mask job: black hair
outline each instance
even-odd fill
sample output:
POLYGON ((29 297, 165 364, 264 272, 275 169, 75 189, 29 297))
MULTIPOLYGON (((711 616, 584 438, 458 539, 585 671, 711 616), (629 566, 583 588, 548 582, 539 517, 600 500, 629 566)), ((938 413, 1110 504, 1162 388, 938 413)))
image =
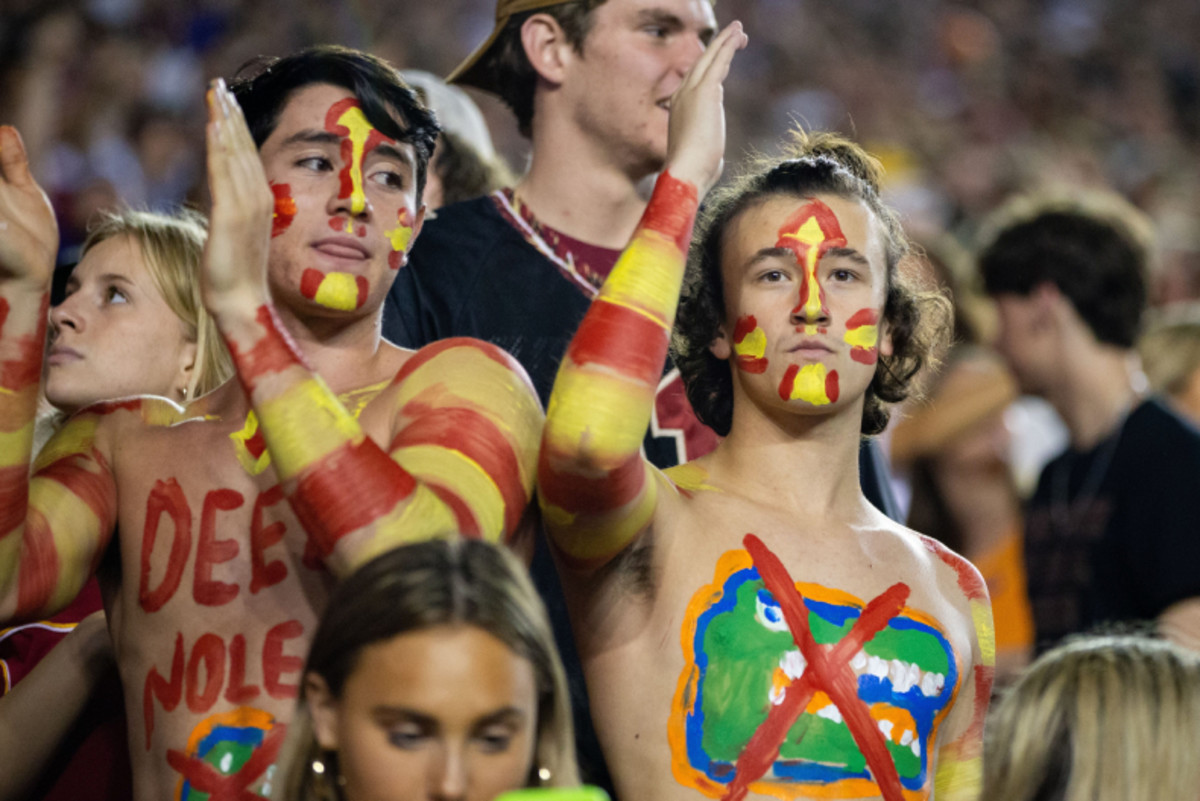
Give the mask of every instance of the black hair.
POLYGON ((260 148, 277 126, 281 114, 294 90, 316 83, 329 83, 349 90, 357 98, 368 121, 385 136, 412 146, 415 154, 415 181, 418 204, 424 188, 426 173, 440 127, 433 112, 424 105, 414 90, 404 82, 398 70, 380 58, 360 51, 333 45, 321 45, 283 57, 254 59, 241 68, 229 86, 243 112, 255 143, 260 148))
POLYGON ((1109 209, 1053 200, 1038 204, 1004 227, 980 252, 979 265, 988 295, 1013 294, 1027 297, 1038 285, 1052 284, 1069 300, 1099 342, 1123 348, 1134 347, 1148 299, 1146 274, 1151 250, 1140 213, 1126 204, 1109 209))

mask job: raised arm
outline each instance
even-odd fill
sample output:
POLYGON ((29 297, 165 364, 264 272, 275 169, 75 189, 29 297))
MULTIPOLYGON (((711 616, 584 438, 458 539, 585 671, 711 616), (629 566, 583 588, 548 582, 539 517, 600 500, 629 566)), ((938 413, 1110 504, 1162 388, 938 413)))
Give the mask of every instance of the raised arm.
POLYGON ((639 454, 666 357, 698 201, 720 175, 724 146, 722 86, 735 52, 747 43, 739 23, 734 22, 719 34, 672 97, 667 168, 660 176, 648 206, 632 238, 590 308, 567 351, 550 398, 538 470, 539 498, 547 529, 566 561, 589 570, 607 562, 649 528, 665 478, 639 454))
POLYGON ((513 533, 530 499, 543 413, 524 371, 506 353, 478 341, 451 340, 433 344, 412 357, 396 377, 395 385, 382 396, 394 404, 390 440, 386 449, 367 437, 359 423, 308 365, 275 314, 265 286, 273 199, 255 146, 234 97, 219 82, 209 93, 209 182, 214 206, 204 265, 204 299, 227 342, 239 376, 254 409, 285 494, 314 543, 336 575, 345 575, 375 554, 405 542, 460 533, 501 541, 513 533))
POLYGON ((94 446, 95 423, 78 422, 52 439, 38 465, 38 474, 30 480, 30 463, 46 328, 50 285, 58 242, 57 226, 48 200, 33 178, 21 138, 14 128, 0 125, 0 391, 0 621, 34 619, 58 611, 73 599, 91 572, 110 537, 115 517, 115 489, 105 460, 94 446))

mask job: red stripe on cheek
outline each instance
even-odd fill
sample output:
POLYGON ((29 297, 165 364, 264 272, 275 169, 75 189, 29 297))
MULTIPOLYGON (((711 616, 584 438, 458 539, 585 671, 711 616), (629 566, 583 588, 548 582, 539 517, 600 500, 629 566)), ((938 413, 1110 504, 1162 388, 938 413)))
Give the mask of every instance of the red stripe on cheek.
POLYGON ((272 183, 270 186, 275 198, 271 237, 276 237, 283 233, 291 224, 297 212, 297 206, 290 194, 291 190, 289 184, 278 184, 272 183))
POLYGON ((555 456, 551 448, 543 447, 540 457, 538 491, 548 502, 571 513, 584 514, 599 514, 608 513, 636 499, 641 491, 645 481, 645 467, 640 453, 635 453, 619 466, 605 475, 603 479, 556 470, 553 466, 555 456))
MULTIPOLYGON (((519 463, 511 443, 490 419, 473 410, 464 408, 441 408, 423 414, 404 427, 389 446, 389 450, 420 445, 435 445, 459 452, 476 462, 495 481, 505 505, 505 527, 508 532, 515 531, 527 502, 524 489, 521 485, 519 463)), ((411 413, 407 406, 403 413, 411 413)))
POLYGON ((362 308, 366 301, 369 291, 369 284, 368 279, 364 276, 356 276, 356 285, 357 289, 356 308, 362 308))
POLYGON ((837 401, 839 396, 839 386, 838 373, 835 371, 831 371, 826 375, 825 388, 825 392, 826 396, 831 403, 837 401))
POLYGON ((865 308, 858 311, 847 320, 847 328, 851 329, 866 326, 875 325, 878 321, 878 312, 869 308, 865 308))
POLYGON ((276 318, 271 307, 264 305, 258 308, 256 320, 265 330, 263 336, 250 348, 244 351, 227 337, 226 342, 238 371, 239 378, 248 392, 252 394, 258 382, 264 375, 281 372, 292 365, 305 365, 295 344, 276 318))
POLYGON ((368 438, 357 444, 348 443, 304 470, 290 499, 299 520, 321 549, 323 557, 330 554, 341 537, 369 525, 391 511, 414 491, 416 485, 414 479, 368 438))
POLYGON ((698 200, 698 191, 691 183, 677 179, 668 172, 663 172, 659 177, 653 194, 642 219, 642 227, 653 230, 671 238, 682 253, 686 253, 691 239, 693 223, 698 200))
POLYGON ((852 360, 867 365, 873 365, 877 363, 878 357, 878 353, 876 348, 867 348, 855 346, 851 348, 850 356, 852 360))
POLYGON ((22 543, 24 551, 19 565, 17 611, 18 615, 25 615, 44 608, 51 596, 59 580, 60 566, 51 531, 43 515, 35 509, 28 509, 22 543))
POLYGON ((669 341, 669 332, 654 321, 628 308, 599 300, 592 305, 585 319, 569 347, 568 356, 576 365, 597 364, 610 368, 629 378, 652 387, 657 384, 662 372, 663 361, 669 341))

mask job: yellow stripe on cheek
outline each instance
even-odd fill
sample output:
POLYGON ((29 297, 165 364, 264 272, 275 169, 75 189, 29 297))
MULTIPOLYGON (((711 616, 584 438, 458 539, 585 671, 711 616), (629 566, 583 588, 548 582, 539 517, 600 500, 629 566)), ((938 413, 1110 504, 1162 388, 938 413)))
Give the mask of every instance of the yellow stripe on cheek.
POLYGON ((617 467, 639 449, 650 418, 654 388, 634 384, 615 375, 605 374, 568 365, 558 375, 548 406, 544 440, 554 449, 568 453, 578 451, 581 446, 604 462, 606 457, 611 457, 613 463, 608 467, 617 467))
POLYGON ((365 437, 355 419, 349 415, 319 377, 315 376, 290 388, 281 396, 261 404, 261 417, 277 474, 281 481, 290 479, 306 468, 347 443, 359 444, 365 437))
POLYGON ((765 333, 760 327, 756 327, 740 341, 734 344, 734 350, 737 355, 755 358, 762 358, 765 354, 767 342, 765 333))
POLYGON ((621 256, 601 291, 599 296, 618 304, 648 312, 650 317, 668 326, 678 299, 681 274, 683 270, 683 255, 671 239, 655 231, 646 229, 642 231, 621 256), (636 269, 622 268, 628 261, 638 265, 636 269))
POLYGON ((6 431, 0 430, 0 468, 5 468, 27 463, 32 446, 34 431, 35 421, 31 420, 26 424, 16 431, 6 431))
POLYGON ((399 465, 415 477, 449 489, 471 510, 484 538, 494 542, 502 538, 504 530, 505 503, 497 485, 478 463, 459 452, 442 446, 420 445, 398 449, 391 455, 399 465))
POLYGON ((974 625, 977 633, 981 652, 982 666, 990 667, 995 665, 996 650, 994 624, 992 611, 989 603, 982 600, 971 600, 970 605, 974 625))
POLYGON ((878 327, 874 325, 864 325, 848 330, 844 337, 844 341, 851 346, 868 348, 875 347, 878 341, 878 327))

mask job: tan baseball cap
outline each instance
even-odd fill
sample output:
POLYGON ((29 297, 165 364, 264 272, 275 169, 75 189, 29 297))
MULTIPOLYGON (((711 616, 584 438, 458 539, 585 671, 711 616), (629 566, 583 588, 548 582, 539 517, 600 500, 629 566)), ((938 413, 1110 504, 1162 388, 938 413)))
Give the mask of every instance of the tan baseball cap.
POLYGON ((510 19, 515 14, 563 4, 569 0, 496 0, 495 26, 486 40, 477 48, 455 69, 446 78, 446 83, 455 83, 470 86, 497 94, 499 88, 496 83, 492 71, 486 68, 487 57, 510 19))

